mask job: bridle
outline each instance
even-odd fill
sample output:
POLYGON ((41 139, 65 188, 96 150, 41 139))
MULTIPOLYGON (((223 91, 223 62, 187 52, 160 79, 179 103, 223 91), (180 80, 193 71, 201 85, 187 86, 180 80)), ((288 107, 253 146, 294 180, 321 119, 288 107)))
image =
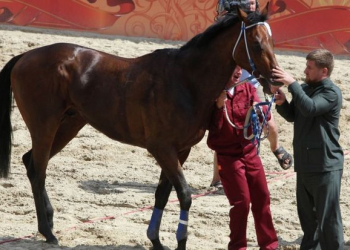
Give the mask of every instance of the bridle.
MULTIPOLYGON (((227 111, 226 102, 224 106, 224 111, 226 119, 231 126, 237 129, 243 129, 245 139, 250 140, 257 148, 257 154, 259 154, 260 141, 267 138, 269 132, 269 128, 266 120, 271 109, 272 105, 274 101, 274 94, 270 102, 262 102, 251 106, 246 116, 245 122, 243 127, 239 127, 234 124, 230 119, 227 111), (265 105, 269 106, 268 107, 266 113, 264 113, 260 107, 265 105), (261 138, 264 126, 266 126, 266 134, 261 138), (252 129, 252 134, 248 136, 248 129, 250 126, 252 129), (262 117, 262 122, 259 121, 259 115, 263 116, 262 117)), ((269 27, 266 22, 259 22, 245 27, 245 23, 242 21, 240 34, 237 40, 233 49, 232 56, 235 61, 234 56, 236 48, 243 34, 245 45, 246 50, 248 58, 252 71, 251 75, 243 80, 234 85, 233 87, 243 84, 250 81, 254 78, 258 79, 264 77, 259 74, 258 78, 254 76, 254 72, 257 71, 256 67, 250 55, 247 42, 246 34, 246 30, 252 27, 259 25, 264 25, 271 37, 271 31, 269 27)))
POLYGON ((263 25, 265 26, 267 30, 269 35, 271 36, 271 30, 267 23, 265 22, 260 22, 252 24, 248 26, 247 27, 243 21, 242 20, 240 33, 233 49, 232 56, 235 61, 234 56, 236 49, 237 46, 243 34, 245 45, 246 51, 248 58, 250 66, 252 69, 251 76, 243 80, 235 85, 233 86, 237 86, 249 81, 254 78, 258 79, 263 78, 263 76, 259 74, 260 75, 256 76, 253 73, 257 71, 256 67, 251 57, 249 52, 246 34, 246 30, 255 26, 259 25, 263 25))

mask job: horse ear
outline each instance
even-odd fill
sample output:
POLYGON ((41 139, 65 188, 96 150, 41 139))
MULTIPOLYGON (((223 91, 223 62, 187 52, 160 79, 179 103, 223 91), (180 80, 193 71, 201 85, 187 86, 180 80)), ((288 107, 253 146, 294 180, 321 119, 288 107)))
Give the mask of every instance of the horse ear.
POLYGON ((268 1, 265 6, 264 6, 260 12, 261 14, 262 15, 267 17, 268 15, 268 13, 269 1, 268 1))
POLYGON ((237 4, 236 6, 236 13, 238 14, 238 18, 242 21, 246 23, 247 19, 247 15, 249 15, 239 7, 238 6, 237 4))

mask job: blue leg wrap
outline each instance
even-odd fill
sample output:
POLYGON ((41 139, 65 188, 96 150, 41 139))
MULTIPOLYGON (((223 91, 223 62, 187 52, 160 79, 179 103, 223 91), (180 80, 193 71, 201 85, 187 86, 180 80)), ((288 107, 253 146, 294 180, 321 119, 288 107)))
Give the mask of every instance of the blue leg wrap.
POLYGON ((161 222, 163 211, 163 210, 155 208, 154 207, 153 211, 147 232, 147 237, 151 240, 153 240, 159 238, 159 230, 161 222))
POLYGON ((180 218, 176 235, 177 241, 179 241, 183 239, 187 238, 187 232, 188 222, 188 218, 189 212, 187 211, 181 210, 180 213, 180 218))

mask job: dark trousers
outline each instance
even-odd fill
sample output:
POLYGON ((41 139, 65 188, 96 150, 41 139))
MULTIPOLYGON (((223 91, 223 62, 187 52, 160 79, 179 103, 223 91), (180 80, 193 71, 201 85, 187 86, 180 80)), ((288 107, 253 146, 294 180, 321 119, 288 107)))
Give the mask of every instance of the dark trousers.
POLYGON ((343 170, 338 170, 336 171, 313 173, 297 173, 297 186, 296 190, 297 202, 297 206, 300 223, 304 234, 300 248, 300 250, 313 250, 317 249, 328 250, 338 250, 343 249, 344 245, 343 230, 339 200, 340 198, 340 193, 341 181, 343 170))
POLYGON ((230 211, 230 242, 228 246, 228 250, 239 250, 246 249, 247 245, 246 233, 248 216, 251 203, 251 207, 254 220, 258 243, 262 250, 278 249, 278 239, 273 224, 270 209, 270 199, 264 170, 260 158, 256 155, 256 151, 252 149, 252 152, 248 152, 242 157, 227 156, 218 154, 218 164, 219 172, 225 193, 232 207, 230 211))

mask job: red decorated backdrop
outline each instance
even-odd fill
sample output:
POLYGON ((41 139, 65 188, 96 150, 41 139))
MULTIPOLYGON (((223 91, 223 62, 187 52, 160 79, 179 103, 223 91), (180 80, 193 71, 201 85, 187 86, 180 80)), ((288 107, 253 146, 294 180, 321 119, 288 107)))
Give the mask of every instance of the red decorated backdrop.
MULTIPOLYGON (((59 0, 0 0, 0 23, 4 23, 25 26, 80 30, 99 33, 131 36, 154 37, 169 40, 188 40, 208 27, 213 21, 217 0, 59 0)), ((350 55, 350 0, 270 0, 270 23, 277 48, 300 51, 307 51, 317 48, 326 48, 337 54, 350 55)), ((268 0, 260 0, 260 6, 264 5, 268 0)))

